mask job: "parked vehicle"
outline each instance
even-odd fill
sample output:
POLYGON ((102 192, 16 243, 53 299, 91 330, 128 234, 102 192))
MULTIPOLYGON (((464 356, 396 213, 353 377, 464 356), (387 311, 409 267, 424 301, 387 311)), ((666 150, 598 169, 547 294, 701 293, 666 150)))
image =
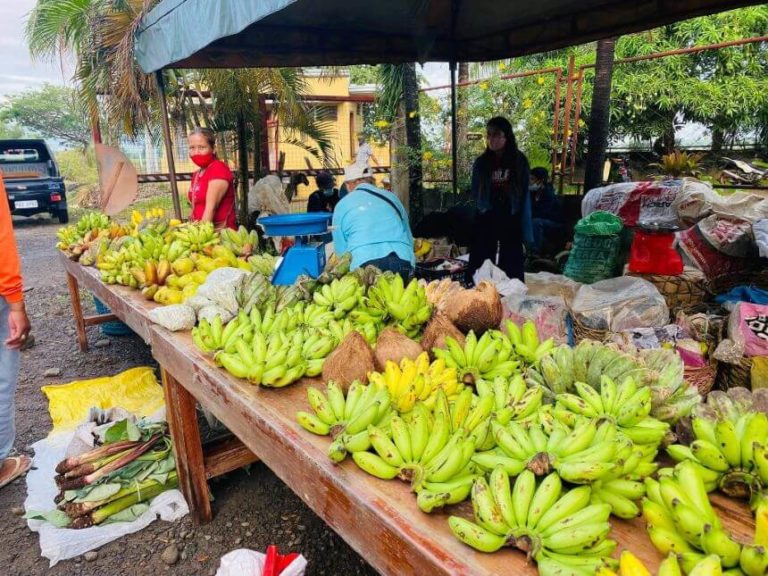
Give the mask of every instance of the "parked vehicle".
POLYGON ((2 171, 12 215, 30 216, 40 213, 49 213, 61 223, 68 223, 68 217, 66 193, 64 182, 51 152, 44 140, 38 139, 20 139, 16 140, 0 140, 0 171, 2 171))

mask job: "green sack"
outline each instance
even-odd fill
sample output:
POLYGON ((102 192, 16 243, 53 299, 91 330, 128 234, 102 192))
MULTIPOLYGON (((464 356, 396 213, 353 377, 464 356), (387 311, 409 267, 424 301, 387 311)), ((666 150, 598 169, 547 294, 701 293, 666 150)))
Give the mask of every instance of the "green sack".
POLYGON ((618 217, 610 213, 602 211, 596 211, 578 221, 574 229, 576 234, 588 236, 611 236, 619 234, 622 230, 623 226, 622 220, 618 217))

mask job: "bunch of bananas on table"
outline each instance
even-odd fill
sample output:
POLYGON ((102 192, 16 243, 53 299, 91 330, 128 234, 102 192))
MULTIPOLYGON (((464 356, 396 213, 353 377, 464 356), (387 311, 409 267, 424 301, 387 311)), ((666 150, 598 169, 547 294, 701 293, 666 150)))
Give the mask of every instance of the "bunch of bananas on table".
POLYGON ((491 381, 497 377, 510 378, 518 369, 520 362, 513 359, 513 352, 510 342, 499 331, 488 330, 478 339, 472 330, 467 334, 463 349, 456 340, 450 337, 445 338, 447 349, 434 348, 432 352, 435 358, 443 359, 448 367, 456 368, 459 378, 466 383, 473 384, 479 379, 491 381))
POLYGON ((211 222, 190 222, 181 225, 173 229, 172 235, 173 239, 179 241, 184 248, 192 252, 203 252, 205 248, 219 244, 220 240, 219 236, 216 232, 214 226, 211 222))
MULTIPOLYGON (((624 550, 621 554, 619 561, 619 568, 618 573, 606 565, 597 571, 597 576, 651 576, 651 572, 637 557, 628 550, 624 550)), ((688 576, 720 576, 724 574, 719 557, 715 555, 710 555, 694 565, 691 561, 686 564, 688 576)), ((656 576, 682 576, 683 572, 676 554, 670 554, 661 562, 656 576)), ((743 574, 743 572, 737 571, 734 576, 743 574)))
POLYGON ((249 232, 244 226, 240 225, 237 231, 229 228, 225 228, 220 231, 221 243, 232 251, 237 257, 249 257, 258 249, 259 243, 258 233, 254 230, 249 232))
POLYGON ((349 275, 339 279, 335 279, 328 284, 320 285, 313 294, 313 300, 318 306, 322 306, 331 311, 335 319, 341 319, 347 316, 347 314, 358 306, 365 292, 364 288, 357 280, 354 276, 349 275))
POLYGON ((530 320, 525 321, 522 328, 512 321, 508 319, 505 324, 507 331, 507 335, 512 345, 513 350, 521 362, 526 366, 537 366, 544 357, 550 354, 555 345, 554 340, 550 338, 542 342, 539 337, 535 323, 530 320))
POLYGON ((394 325, 409 337, 413 339, 417 339, 421 331, 422 326, 432 317, 432 308, 427 299, 424 289, 416 279, 411 280, 406 287, 401 275, 390 272, 386 272, 377 277, 375 282, 369 289, 360 306, 350 313, 350 317, 357 323, 364 324, 372 322, 381 326, 394 325))
POLYGON ((399 364, 392 361, 386 361, 384 372, 373 372, 368 374, 368 381, 377 386, 385 388, 389 391, 395 409, 402 414, 412 410, 417 401, 422 401, 429 407, 433 406, 436 398, 437 390, 441 388, 450 401, 454 399, 464 387, 458 380, 456 370, 446 366, 445 362, 438 359, 430 364, 428 354, 424 352, 418 356, 416 360, 404 357, 399 364))
POLYGON ((505 546, 514 547, 526 553, 529 558, 536 560, 541 575, 569 574, 593 574, 604 565, 615 567, 617 563, 609 558, 617 544, 607 538, 611 528, 609 522, 610 506, 590 503, 591 489, 585 485, 566 492, 557 473, 550 474, 537 483, 536 475, 529 471, 522 472, 512 485, 508 474, 501 468, 495 468, 487 482, 484 477, 475 480, 471 492, 475 522, 459 516, 449 517, 449 525, 454 535, 467 545, 484 552, 493 552, 505 546))
POLYGON ((489 396, 493 397, 495 413, 495 420, 504 426, 512 420, 523 420, 529 417, 537 417, 537 413, 541 409, 544 396, 544 391, 541 386, 535 385, 529 388, 521 374, 515 374, 512 378, 496 377, 490 382, 480 379, 475 382, 476 391, 480 397, 489 396))

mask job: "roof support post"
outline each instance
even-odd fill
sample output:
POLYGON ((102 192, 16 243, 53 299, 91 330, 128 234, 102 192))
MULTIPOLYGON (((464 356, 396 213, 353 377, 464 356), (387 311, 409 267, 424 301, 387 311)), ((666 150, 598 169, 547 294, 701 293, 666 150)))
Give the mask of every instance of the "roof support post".
POLYGON ((456 61, 451 61, 449 65, 450 69, 451 85, 451 144, 452 166, 452 190, 453 194, 457 194, 458 190, 458 144, 457 140, 458 136, 457 105, 457 93, 456 80, 457 66, 456 61))
POLYGON ((159 94, 161 110, 161 118, 168 170, 169 180, 170 184, 175 216, 178 220, 182 218, 181 208, 177 183, 175 165, 173 153, 173 145, 169 122, 162 70, 158 70, 155 74, 155 78, 159 94))

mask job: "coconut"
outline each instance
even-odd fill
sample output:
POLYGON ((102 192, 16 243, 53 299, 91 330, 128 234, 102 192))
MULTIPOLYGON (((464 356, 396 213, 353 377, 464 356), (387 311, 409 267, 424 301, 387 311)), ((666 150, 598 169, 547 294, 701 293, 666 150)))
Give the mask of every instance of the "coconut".
POLYGON ((383 371, 388 360, 398 363, 404 358, 408 358, 414 361, 423 351, 421 345, 400 332, 394 328, 388 327, 382 331, 378 337, 374 353, 376 368, 379 371, 383 371))
POLYGON ((345 392, 353 381, 358 380, 367 383, 367 374, 375 370, 375 360, 373 351, 360 333, 352 330, 342 341, 338 347, 329 355, 324 363, 322 375, 324 382, 332 380, 339 384, 345 392))
POLYGON ((434 315, 428 324, 423 334, 421 341, 421 347, 432 355, 432 348, 446 348, 445 338, 450 337, 454 339, 463 347, 465 340, 464 335, 442 312, 434 315))
POLYGON ((459 291, 449 295, 445 309, 449 319, 458 329, 465 333, 472 330, 479 335, 490 329, 495 329, 499 327, 503 316, 503 309, 500 296, 494 284, 486 281, 481 281, 475 289, 459 291))

